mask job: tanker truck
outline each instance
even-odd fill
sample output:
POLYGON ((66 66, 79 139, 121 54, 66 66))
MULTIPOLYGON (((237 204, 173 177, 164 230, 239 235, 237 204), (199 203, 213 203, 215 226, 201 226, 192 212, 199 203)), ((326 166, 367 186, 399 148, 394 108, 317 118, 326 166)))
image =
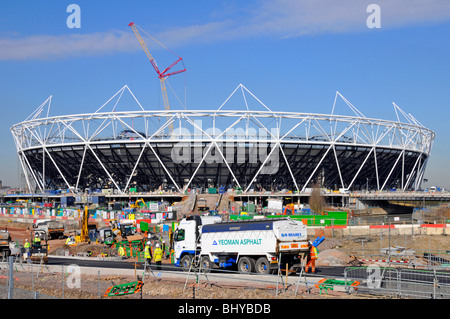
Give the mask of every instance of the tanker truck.
POLYGON ((60 221, 56 221, 45 219, 46 220, 37 221, 33 227, 33 228, 40 229, 44 231, 48 238, 45 238, 45 240, 56 239, 60 239, 64 237, 64 229, 65 231, 64 223, 60 221))
POLYGON ((175 254, 175 265, 187 271, 193 267, 199 267, 206 272, 214 268, 235 268, 242 273, 252 273, 267 274, 278 270, 278 265, 284 270, 287 264, 289 270, 295 271, 301 267, 301 259, 309 250, 306 226, 300 221, 296 221, 289 218, 284 218, 221 222, 221 218, 217 216, 192 216, 181 220, 175 232, 173 245, 175 254))

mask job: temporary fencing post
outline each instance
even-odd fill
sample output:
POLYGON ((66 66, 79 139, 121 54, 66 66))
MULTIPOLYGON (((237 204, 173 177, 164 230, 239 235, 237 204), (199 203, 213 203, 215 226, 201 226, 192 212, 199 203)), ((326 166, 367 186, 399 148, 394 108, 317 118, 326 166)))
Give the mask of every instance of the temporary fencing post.
MULTIPOLYGON (((287 262, 286 265, 286 286, 287 288, 288 284, 288 275, 289 267, 287 262)), ((286 289, 285 287, 285 291, 286 289)))
POLYGON ((332 236, 330 237, 334 238, 335 237, 334 234, 334 219, 331 220, 331 224, 332 236))
MULTIPOLYGON (((145 257, 144 265, 143 276, 142 280, 144 285, 145 282, 145 280, 147 269, 147 260, 145 257)), ((149 264, 149 267, 148 267, 154 278, 156 278, 149 264)))
POLYGON ((30 261, 31 260, 27 259, 27 262, 31 277, 31 281, 32 291, 34 291, 34 284, 33 269, 31 266, 30 261))
MULTIPOLYGON (((286 285, 285 287, 284 281, 282 276, 281 267, 281 251, 279 252, 278 267, 277 281, 276 292, 276 297, 278 294, 278 287, 280 279, 281 279, 281 283, 283 284, 283 287, 286 291, 286 285)), ((288 272, 286 269, 286 273, 288 272)))
POLYGON ((13 265, 14 263, 13 256, 9 256, 9 260, 8 279, 8 299, 13 299, 14 297, 14 285, 13 274, 14 276, 13 269, 13 265))
MULTIPOLYGON (((21 266, 23 271, 25 271, 25 269, 22 262, 22 258, 19 257, 21 256, 17 256, 15 260, 16 265, 17 263, 18 262, 20 266, 21 266)), ((16 269, 17 271, 17 266, 16 269)))
POLYGON ((62 299, 64 299, 64 267, 62 264, 62 272, 61 270, 62 276, 62 299))
POLYGON ((436 269, 433 268, 433 294, 432 299, 436 299, 436 287, 438 284, 438 280, 436 276, 436 269))
MULTIPOLYGON (((211 284, 207 275, 208 269, 204 268, 203 276, 204 275, 206 279, 206 280, 208 283, 211 288, 212 286, 212 284, 211 284)), ((203 264, 201 258, 200 260, 200 264, 198 268, 198 273, 201 274, 203 264)), ((198 274, 197 277, 197 283, 198 289, 200 288, 200 284, 198 280, 198 274)))
POLYGON ((308 284, 307 279, 305 275, 304 269, 306 257, 306 255, 305 253, 301 259, 301 270, 297 281, 297 285, 295 293, 295 297, 297 295, 299 283, 300 283, 300 279, 303 275, 304 281, 305 279, 306 289, 309 294, 310 293, 310 289, 308 288, 308 284))
POLYGON ((100 288, 100 270, 98 270, 98 299, 101 299, 100 288))
POLYGON ((183 293, 186 288, 188 281, 192 266, 193 263, 191 259, 190 261, 190 265, 186 279, 183 291, 183 293))

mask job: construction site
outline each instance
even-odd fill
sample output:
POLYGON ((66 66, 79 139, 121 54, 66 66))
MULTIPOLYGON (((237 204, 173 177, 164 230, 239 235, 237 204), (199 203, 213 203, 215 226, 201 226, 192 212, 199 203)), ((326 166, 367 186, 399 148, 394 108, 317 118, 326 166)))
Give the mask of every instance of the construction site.
POLYGON ((170 109, 167 79, 187 71, 182 58, 177 55, 167 67, 158 66, 146 42, 152 41, 174 54, 133 22, 129 25, 159 81, 165 110, 145 110, 126 84, 93 113, 49 117, 51 97, 44 101, 26 120, 11 127, 25 186, 19 190, 11 190, 0 196, 0 244, 2 248, 0 298, 23 299, 314 299, 329 298, 354 299, 419 298, 448 299, 450 295, 450 240, 447 233, 450 222, 450 193, 437 187, 421 189, 435 134, 394 103, 395 120, 369 119, 340 93, 336 92, 333 107, 339 101, 353 112, 354 116, 273 111, 241 83, 216 110, 170 109), (137 111, 118 110, 125 95, 138 107, 137 111))
MULTIPOLYGON (((340 298, 429 298, 430 292, 425 287, 434 283, 423 279, 416 283, 415 293, 387 289, 392 283, 384 282, 386 274, 380 276, 381 285, 375 289, 370 287, 370 274, 367 270, 376 267, 385 271, 407 271, 410 278, 414 272, 423 277, 427 272, 431 279, 439 277, 439 293, 431 294, 433 298, 448 298, 449 239, 447 232, 450 209, 444 205, 433 208, 427 215, 428 222, 378 213, 378 219, 364 220, 341 207, 323 206, 321 214, 315 214, 307 203, 298 209, 297 205, 283 205, 278 210, 270 200, 271 209, 264 207, 259 211, 253 202, 237 202, 228 194, 197 194, 187 196, 180 202, 159 209, 168 213, 149 212, 151 203, 140 199, 119 210, 109 210, 107 205, 92 205, 81 208, 68 207, 55 209, 24 201, 3 206, 0 216, 0 226, 5 238, 1 270, 4 289, 3 299, 8 296, 8 268, 14 266, 13 285, 18 298, 72 298, 76 299, 109 298, 243 299, 340 298), (197 228, 206 238, 194 241, 190 259, 187 248, 180 249, 179 244, 188 245, 188 231, 197 228), (81 285, 68 289, 69 266, 76 264, 83 270, 78 274, 81 285), (153 257, 158 246, 163 248, 161 265, 157 267, 153 259, 148 265, 145 259, 145 246, 149 246, 153 257), (312 245, 319 249, 314 272, 304 273, 312 245), (275 223, 292 221, 288 233, 297 236, 285 239, 288 235, 277 234, 275 223), (228 252, 226 256, 207 244, 210 235, 228 252), (117 291, 131 284, 135 285, 125 293, 107 294, 114 286, 117 291), (272 252, 265 236, 276 236, 276 246, 272 252), (41 242, 35 245, 37 235, 41 242), (32 244, 27 250, 27 242, 32 244), (54 289, 55 284, 62 289, 54 289), (190 228, 193 222, 197 227, 190 228), (210 229, 217 225, 218 230, 210 229)), ((309 196, 311 206, 314 197, 309 196)))

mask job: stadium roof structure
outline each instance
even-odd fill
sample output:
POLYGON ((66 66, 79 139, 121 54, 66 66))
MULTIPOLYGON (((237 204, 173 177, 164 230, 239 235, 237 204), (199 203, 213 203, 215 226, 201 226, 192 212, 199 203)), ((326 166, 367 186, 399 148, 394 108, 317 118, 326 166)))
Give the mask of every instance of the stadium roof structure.
POLYGON ((245 191, 252 189, 288 189, 301 192, 315 184, 334 189, 340 188, 382 190, 393 187, 406 190, 420 187, 435 136, 433 132, 393 103, 397 120, 369 119, 340 93, 336 93, 331 114, 326 114, 272 111, 241 83, 216 110, 145 110, 127 85, 123 87, 93 113, 53 116, 49 116, 52 95, 25 120, 11 127, 19 159, 29 190, 61 189, 112 188, 119 194, 127 193, 130 186, 145 191, 169 188, 181 193, 189 188, 204 187, 240 187, 245 191), (335 115, 335 107, 338 99, 347 105, 352 115, 335 115), (124 111, 119 109, 120 102, 126 94, 137 109, 124 111), (233 102, 234 109, 227 108, 233 102), (236 105, 236 95, 240 99, 236 105))

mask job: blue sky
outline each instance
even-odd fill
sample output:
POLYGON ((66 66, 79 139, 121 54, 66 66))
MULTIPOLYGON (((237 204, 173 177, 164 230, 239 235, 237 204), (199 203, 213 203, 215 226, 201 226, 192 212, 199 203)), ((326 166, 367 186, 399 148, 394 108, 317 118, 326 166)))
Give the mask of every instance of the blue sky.
MULTIPOLYGON (((430 181, 423 186, 437 185, 450 189, 450 171, 448 167, 450 126, 448 122, 450 94, 450 4, 448 0, 384 0, 380 1, 348 0, 186 1, 19 1, 0 2, 0 107, 4 114, 0 118, 0 141, 3 151, 0 161, 0 179, 5 185, 18 186, 18 164, 15 147, 10 131, 11 126, 26 119, 42 102, 53 94, 50 115, 94 112, 124 85, 128 85, 146 109, 163 109, 159 80, 127 24, 133 21, 184 59, 187 72, 170 81, 190 109, 216 109, 241 82, 272 110, 323 113, 330 113, 337 90, 366 116, 394 120, 393 101, 437 134, 425 176, 430 181), (368 29, 366 21, 370 14, 366 9, 371 2, 380 6, 381 28, 368 29), (66 10, 71 3, 80 5, 81 28, 68 28, 66 21, 70 14, 66 10)), ((170 52, 159 48, 150 42, 152 52, 161 65, 175 58, 170 52)), ((343 108, 334 113, 349 112, 343 108)))

